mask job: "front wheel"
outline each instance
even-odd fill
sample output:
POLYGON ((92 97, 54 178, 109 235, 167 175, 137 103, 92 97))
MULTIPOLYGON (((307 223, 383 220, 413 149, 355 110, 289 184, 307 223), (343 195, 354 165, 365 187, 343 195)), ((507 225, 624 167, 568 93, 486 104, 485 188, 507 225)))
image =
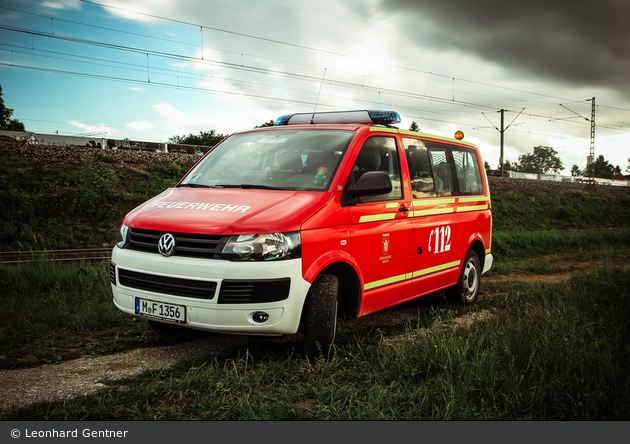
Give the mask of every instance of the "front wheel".
POLYGON ((336 276, 327 274, 321 274, 315 279, 307 296, 304 309, 305 313, 304 334, 303 347, 305 355, 309 357, 318 357, 321 353, 326 359, 330 356, 336 333, 337 318, 338 280, 336 276))
POLYGON ((480 261, 477 255, 473 250, 469 250, 466 256, 462 269, 458 283, 454 286, 450 287, 446 289, 446 297, 450 303, 461 304, 471 304, 475 302, 478 296, 480 283, 481 271, 480 261))

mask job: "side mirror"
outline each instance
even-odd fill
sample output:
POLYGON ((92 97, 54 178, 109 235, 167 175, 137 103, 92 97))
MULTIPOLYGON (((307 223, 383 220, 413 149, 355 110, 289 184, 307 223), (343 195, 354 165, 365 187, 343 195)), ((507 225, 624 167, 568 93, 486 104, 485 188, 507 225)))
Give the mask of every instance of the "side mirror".
POLYGON ((393 188, 391 180, 388 174, 382 171, 368 171, 362 175, 357 183, 353 186, 349 187, 348 192, 349 196, 354 197, 377 195, 390 193, 393 188))

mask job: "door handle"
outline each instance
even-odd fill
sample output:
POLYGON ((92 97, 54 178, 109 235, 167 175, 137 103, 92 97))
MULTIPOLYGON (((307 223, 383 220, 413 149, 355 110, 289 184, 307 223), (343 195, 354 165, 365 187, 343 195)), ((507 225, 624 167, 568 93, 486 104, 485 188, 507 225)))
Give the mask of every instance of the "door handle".
POLYGON ((407 212, 411 210, 409 209, 411 208, 402 206, 398 208, 398 211, 401 212, 407 212))

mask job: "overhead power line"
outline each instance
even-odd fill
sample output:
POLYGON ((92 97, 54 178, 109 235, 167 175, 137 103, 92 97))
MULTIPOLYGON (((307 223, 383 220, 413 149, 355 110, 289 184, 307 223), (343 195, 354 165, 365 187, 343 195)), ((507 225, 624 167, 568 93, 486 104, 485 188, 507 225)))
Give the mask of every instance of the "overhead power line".
MULTIPOLYGON (((80 0, 84 3, 106 8, 110 8, 198 28, 201 33, 201 45, 189 43, 127 31, 15 10, 11 10, 52 20, 50 32, 45 32, 4 25, 0 29, 33 36, 32 48, 0 44, 24 49, 23 54, 35 55, 27 50, 70 57, 82 63, 107 66, 114 65, 118 68, 145 74, 143 79, 130 78, 124 75, 106 75, 82 72, 74 70, 10 63, 14 67, 116 82, 137 83, 149 83, 153 86, 242 97, 251 99, 286 102, 307 106, 318 104, 323 107, 340 109, 344 107, 329 103, 320 105, 319 98, 323 86, 366 91, 374 93, 375 100, 368 100, 352 97, 355 102, 380 105, 385 94, 389 98, 416 99, 433 104, 440 104, 443 109, 422 109, 422 113, 434 115, 434 119, 423 117, 424 120, 473 127, 478 127, 479 116, 463 115, 463 110, 469 108, 477 113, 482 110, 508 109, 500 104, 483 103, 478 99, 482 97, 516 103, 531 104, 543 112, 520 113, 532 119, 539 119, 573 125, 578 123, 570 120, 573 116, 545 114, 546 108, 565 105, 501 96, 494 96, 476 91, 456 90, 456 83, 471 84, 561 101, 568 104, 571 100, 540 93, 438 74, 400 65, 384 64, 386 66, 445 79, 452 80, 452 87, 422 85, 404 82, 411 87, 403 89, 401 84, 385 88, 379 87, 386 79, 369 76, 360 76, 379 83, 368 83, 344 80, 330 75, 311 75, 285 69, 271 68, 250 63, 243 63, 243 53, 221 49, 217 50, 241 56, 241 63, 230 62, 208 58, 204 51, 203 30, 221 32, 275 44, 287 45, 302 50, 315 51, 331 55, 358 60, 355 56, 274 39, 139 12, 86 0, 80 0), (317 89, 294 88, 242 80, 232 77, 220 77, 230 83, 268 89, 255 94, 192 86, 179 83, 183 79, 202 79, 208 76, 164 68, 153 62, 155 58, 214 66, 232 70, 301 81, 318 85, 317 89), (61 34, 53 24, 56 20, 102 30, 201 48, 201 57, 122 44, 111 43, 61 34), (146 58, 144 64, 124 62, 80 55, 76 55, 35 48, 34 37, 52 39, 132 54, 139 54, 146 58), (270 89, 313 96, 314 99, 277 97, 269 93, 270 89), (172 81, 158 80, 157 73, 172 77, 172 81), (440 96, 430 94, 429 90, 452 94, 440 96)), ((249 57, 306 67, 321 72, 324 68, 266 57, 256 54, 249 57)), ((410 115, 416 115, 419 109, 399 100, 394 106, 402 110, 407 109, 410 115)), ((624 124, 617 126, 597 126, 623 132, 624 124)), ((605 107, 629 112, 623 108, 605 107)), ((332 68, 330 72, 344 73, 332 68)), ((6 62, 1 66, 10 66, 6 62)), ((329 94, 329 97, 341 97, 329 94)), ((544 133, 540 129, 537 134, 544 133)))

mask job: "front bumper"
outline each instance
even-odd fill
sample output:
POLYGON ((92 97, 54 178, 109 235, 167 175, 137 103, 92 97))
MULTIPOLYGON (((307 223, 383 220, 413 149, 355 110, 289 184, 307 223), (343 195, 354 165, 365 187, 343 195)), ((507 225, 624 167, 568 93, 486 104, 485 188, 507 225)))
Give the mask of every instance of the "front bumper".
POLYGON ((304 301, 311 285, 302 278, 302 260, 297 259, 263 262, 232 262, 220 260, 200 259, 173 256, 169 257, 114 247, 112 254, 112 287, 114 304, 122 311, 134 315, 136 298, 186 307, 186 323, 182 326, 203 330, 230 333, 262 335, 294 334, 298 329, 304 301), (219 303, 219 296, 224 281, 235 280, 269 280, 290 278, 288 295, 285 299, 272 302, 244 303, 219 303), (211 282, 217 285, 211 298, 202 299, 194 297, 161 293, 159 288, 151 291, 126 286, 120 283, 120 270, 146 274, 167 279, 171 278, 211 282), (252 319, 255 312, 266 312, 269 316, 265 322, 256 322, 252 319))

